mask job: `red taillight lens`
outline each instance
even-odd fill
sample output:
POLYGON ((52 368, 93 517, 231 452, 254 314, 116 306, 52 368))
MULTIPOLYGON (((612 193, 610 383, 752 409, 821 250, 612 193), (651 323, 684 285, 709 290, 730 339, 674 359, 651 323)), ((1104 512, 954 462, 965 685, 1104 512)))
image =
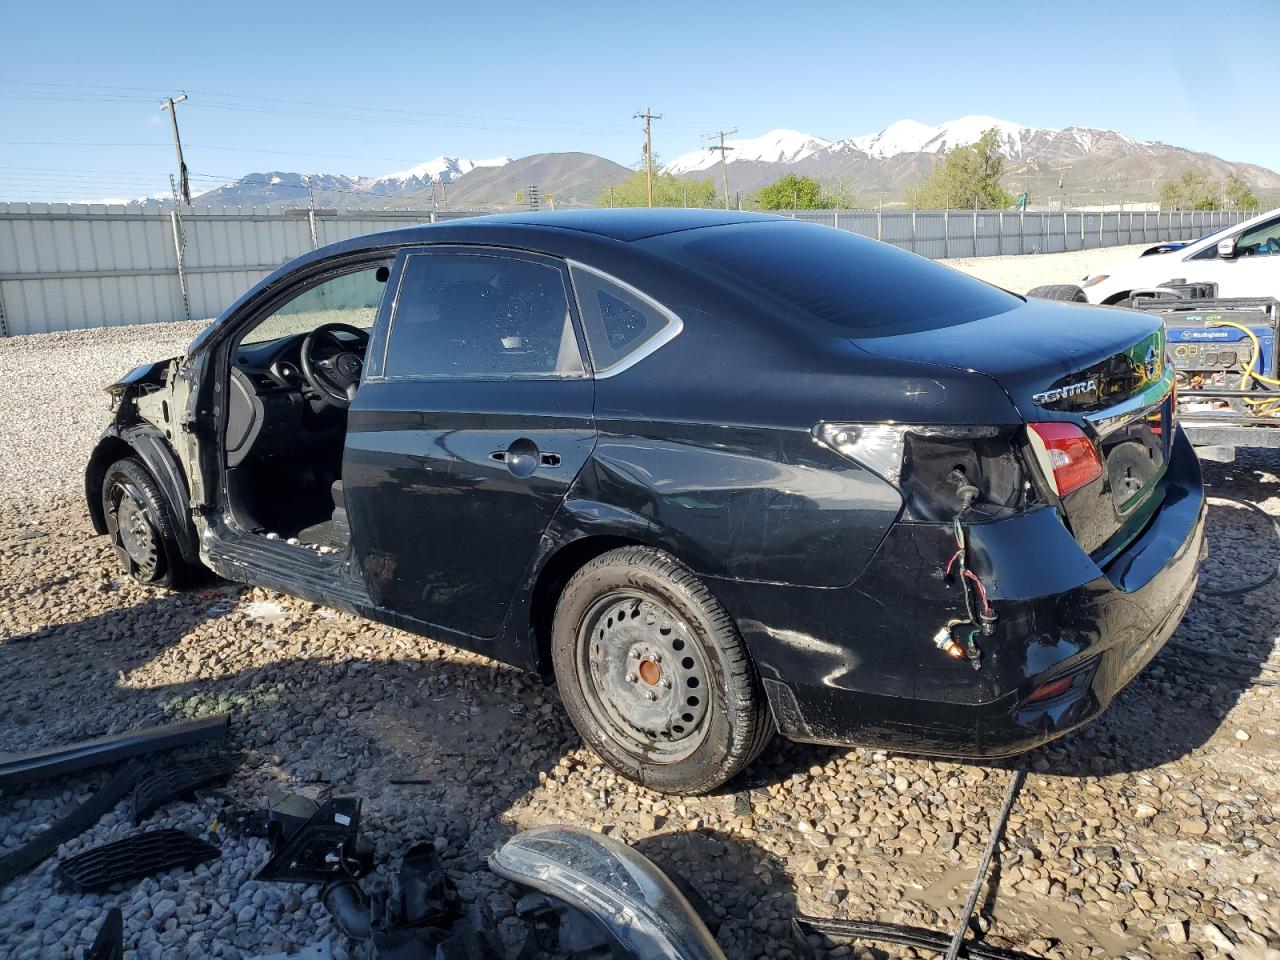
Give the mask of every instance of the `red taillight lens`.
POLYGON ((1101 476, 1102 468, 1098 453, 1094 445, 1080 427, 1065 422, 1028 423, 1031 442, 1042 468, 1059 496, 1065 496, 1101 476))
POLYGON ((1027 702, 1031 703, 1044 701, 1058 696, 1067 691, 1073 685, 1074 676, 1068 676, 1044 684, 1039 687, 1028 696, 1027 702))

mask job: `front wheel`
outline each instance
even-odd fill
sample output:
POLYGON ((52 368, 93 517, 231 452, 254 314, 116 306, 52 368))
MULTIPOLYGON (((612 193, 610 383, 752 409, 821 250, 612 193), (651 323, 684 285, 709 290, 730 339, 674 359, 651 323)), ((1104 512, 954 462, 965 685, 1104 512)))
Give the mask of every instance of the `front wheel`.
POLYGON ((568 582, 557 604, 552 637, 552 658, 562 701, 579 734, 613 769, 642 785, 665 793, 696 794, 715 789, 752 761, 767 743, 773 729, 755 670, 735 625, 718 601, 693 573, 665 553, 642 547, 626 547, 607 552, 583 566, 568 582))
POLYGON ((102 488, 103 511, 112 546, 130 576, 143 584, 173 587, 184 585, 198 573, 182 556, 177 537, 176 521, 167 499, 144 464, 136 458, 128 457, 114 462, 104 473, 102 488))

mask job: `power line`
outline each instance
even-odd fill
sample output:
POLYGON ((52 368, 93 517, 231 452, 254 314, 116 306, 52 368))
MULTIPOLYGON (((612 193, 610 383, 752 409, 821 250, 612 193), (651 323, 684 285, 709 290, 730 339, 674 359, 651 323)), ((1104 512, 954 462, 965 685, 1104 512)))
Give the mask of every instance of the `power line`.
POLYGON ((170 115, 178 165, 178 178, 181 198, 188 206, 191 202, 190 186, 187 167, 184 160, 177 119, 176 108, 177 104, 187 101, 188 97, 185 92, 176 98, 170 96, 162 103, 161 108, 168 111, 170 115))
POLYGON ((637 112, 633 115, 633 119, 643 118, 645 122, 645 145, 644 149, 647 172, 647 184, 648 206, 653 208, 653 164, 652 141, 652 120, 657 119, 662 119, 662 115, 652 115, 651 108, 646 107, 644 113, 637 112))
POLYGON ((730 209, 729 184, 727 170, 727 152, 736 149, 725 145, 725 137, 738 132, 738 127, 728 131, 720 130, 704 136, 709 139, 718 137, 720 145, 707 147, 708 149, 719 152, 723 178, 724 194, 724 203, 726 211, 730 209))

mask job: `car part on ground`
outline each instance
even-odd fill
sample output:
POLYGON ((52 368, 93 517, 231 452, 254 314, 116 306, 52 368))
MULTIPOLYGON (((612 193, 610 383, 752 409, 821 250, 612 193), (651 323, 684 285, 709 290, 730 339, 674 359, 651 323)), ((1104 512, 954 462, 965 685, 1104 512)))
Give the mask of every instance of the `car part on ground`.
POLYGON ((865 921, 842 920, 799 915, 793 918, 793 926, 798 942, 807 946, 806 931, 860 939, 881 940, 920 949, 933 950, 944 955, 945 960, 955 960, 962 956, 995 960, 1028 960, 1027 956, 965 940, 979 896, 987 881, 991 860, 1004 834, 1014 802, 1025 781, 1025 768, 1018 767, 1010 778, 1001 807, 993 819, 990 836, 984 849, 959 922, 950 935, 919 928, 865 921))
POLYGON ((722 606, 699 578, 667 553, 633 545, 604 553, 581 567, 564 587, 556 608, 552 638, 552 653, 562 702, 583 739, 624 775, 653 789, 684 794, 702 793, 719 785, 759 755, 773 731, 763 692, 741 635, 722 606))
MULTIPOLYGON (((796 917, 793 921, 795 936, 798 943, 807 943, 807 934, 811 932, 846 939, 888 943, 909 947, 919 951, 926 951, 941 954, 948 950, 950 939, 947 934, 920 927, 879 922, 810 917, 796 917)), ((959 957, 974 960, 1039 960, 1031 955, 987 944, 968 942, 962 948, 959 957)))
POLYGON ((306 822, 281 838, 271 857, 254 878, 260 881, 272 880, 280 882, 323 883, 339 878, 358 878, 368 873, 372 866, 372 849, 359 834, 361 800, 357 798, 331 798, 323 803, 306 822))
POLYGON ((456 890, 444 871, 433 843, 422 843, 408 849, 390 886, 367 893, 355 879, 344 877, 326 883, 319 896, 340 931, 355 942, 368 942, 376 960, 412 960, 419 957, 498 958, 498 944, 492 939, 493 920, 463 919, 456 890))
POLYGON ((60 845, 85 832, 127 795, 136 782, 140 771, 136 761, 130 761, 105 781, 99 789, 83 803, 21 847, 0 858, 0 887, 33 868, 55 853, 60 845))
POLYGON ((155 769, 145 771, 140 775, 134 788, 133 803, 133 821, 136 826, 161 807, 171 802, 190 798, 199 789, 224 783, 240 765, 243 757, 233 754, 209 754, 209 755, 168 760, 155 769))
POLYGON ((269 839, 273 851, 277 850, 281 842, 305 824, 320 809, 317 802, 301 794, 288 794, 273 803, 266 809, 250 809, 236 805, 224 794, 219 794, 224 804, 214 825, 214 832, 220 834, 224 828, 234 835, 269 839))
POLYGON ((567 826, 539 827, 514 836, 489 857, 490 868, 503 878, 561 901, 583 913, 612 940, 612 945, 636 960, 725 960, 722 952, 700 918, 669 878, 649 860, 628 845, 598 833, 567 826))
POLYGON ((123 931, 123 915, 120 907, 112 907, 104 918, 92 943, 83 954, 82 960, 123 960, 124 954, 123 931))
POLYGON ((103 766, 139 755, 170 750, 194 744, 226 740, 230 727, 230 714, 220 714, 215 716, 126 732, 14 755, 0 756, 0 788, 23 784, 65 773, 77 772, 103 766))
POLYGON ((129 837, 91 849, 59 862, 57 873, 64 886, 76 892, 91 892, 104 890, 116 884, 138 879, 171 869, 192 867, 221 856, 221 850, 205 841, 177 829, 162 829, 137 833, 129 837))
POLYGON ((1087 298, 1083 290, 1079 285, 1071 284, 1056 284, 1035 287, 1027 291, 1026 296, 1050 300, 1070 302, 1087 302, 1087 298))

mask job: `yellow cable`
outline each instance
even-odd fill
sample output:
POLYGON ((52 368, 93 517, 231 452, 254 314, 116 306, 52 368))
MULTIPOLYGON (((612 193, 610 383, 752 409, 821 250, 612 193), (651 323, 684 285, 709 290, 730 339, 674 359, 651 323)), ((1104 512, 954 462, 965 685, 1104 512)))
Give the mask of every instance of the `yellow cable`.
MULTIPOLYGON (((1265 383, 1280 387, 1280 380, 1270 378, 1256 372, 1254 368, 1256 363, 1262 352, 1260 342, 1252 330, 1241 324, 1231 321, 1218 319, 1209 321, 1205 324, 1212 327, 1223 326, 1235 328, 1245 333, 1249 338, 1252 344, 1253 352, 1242 374, 1239 390, 1247 389, 1250 377, 1265 383)), ((1269 400, 1260 402, 1274 402, 1269 400)))

